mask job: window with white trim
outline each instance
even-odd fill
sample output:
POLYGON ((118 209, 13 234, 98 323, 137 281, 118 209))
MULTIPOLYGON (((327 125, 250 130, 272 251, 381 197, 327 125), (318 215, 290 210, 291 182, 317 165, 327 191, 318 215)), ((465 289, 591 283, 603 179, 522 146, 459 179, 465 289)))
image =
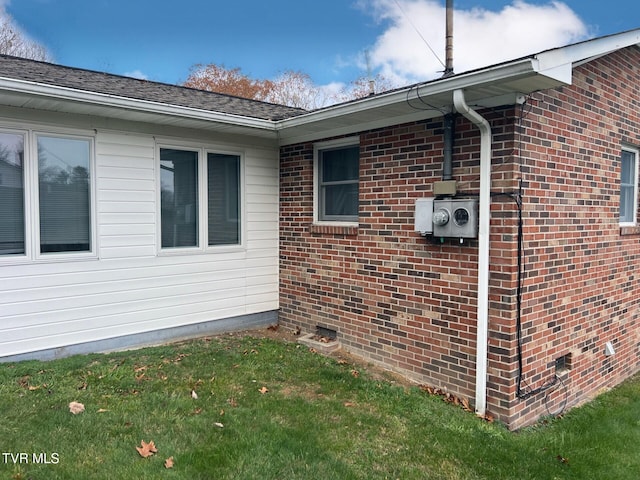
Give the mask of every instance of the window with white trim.
POLYGON ((42 133, 11 131, 0 131, 0 172, 3 178, 0 191, 0 259, 17 258, 43 259, 49 256, 64 254, 86 255, 94 252, 94 227, 92 178, 93 172, 93 138, 87 137, 42 133))
POLYGON ((620 223, 624 225, 635 225, 637 221, 638 197, 638 150, 625 147, 621 153, 621 170, 620 193, 620 223))
POLYGON ((236 154, 229 154, 181 148, 164 148, 160 149, 160 231, 162 249, 200 249, 217 246, 241 244, 241 157, 236 154))
POLYGON ((357 223, 359 215, 359 138, 350 138, 331 142, 317 144, 314 149, 315 173, 315 222, 334 222, 357 223))

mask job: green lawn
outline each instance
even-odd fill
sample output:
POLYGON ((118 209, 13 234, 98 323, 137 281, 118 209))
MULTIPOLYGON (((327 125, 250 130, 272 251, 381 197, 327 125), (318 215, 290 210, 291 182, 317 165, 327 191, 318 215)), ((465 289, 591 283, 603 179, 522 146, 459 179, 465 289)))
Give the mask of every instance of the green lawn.
POLYGON ((366 368, 313 353, 295 343, 246 336, 228 335, 174 345, 103 355, 77 356, 57 361, 0 364, 0 479, 341 479, 582 479, 640 479, 640 377, 636 377, 593 402, 545 424, 511 433, 498 423, 488 423, 415 387, 410 388, 369 373, 366 368), (144 459, 135 449, 143 442, 154 442, 158 452, 144 459), (68 409, 71 401, 83 403, 85 411, 74 415, 68 409), (171 456, 175 465, 167 469, 163 464, 171 456))

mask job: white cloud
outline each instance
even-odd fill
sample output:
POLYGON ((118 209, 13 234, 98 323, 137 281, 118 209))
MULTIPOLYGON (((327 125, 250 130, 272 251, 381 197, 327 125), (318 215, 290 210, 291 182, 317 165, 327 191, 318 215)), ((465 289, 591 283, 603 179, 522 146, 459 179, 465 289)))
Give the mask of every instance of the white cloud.
POLYGON ((127 72, 126 71, 123 76, 130 77, 142 80, 148 80, 148 76, 138 69, 133 71, 127 72))
MULTIPOLYGON (((498 12, 478 7, 468 10, 454 10, 454 42, 453 59, 454 71, 458 73, 512 59, 585 39, 588 34, 588 26, 565 4, 555 0, 544 4, 535 4, 520 0, 516 0, 498 12)), ((387 26, 370 51, 372 63, 387 78, 399 85, 436 78, 442 74, 445 54, 445 11, 444 2, 431 0, 361 0, 361 6, 367 5, 376 19, 387 26), (439 61, 424 42, 425 40, 441 59, 439 61)))

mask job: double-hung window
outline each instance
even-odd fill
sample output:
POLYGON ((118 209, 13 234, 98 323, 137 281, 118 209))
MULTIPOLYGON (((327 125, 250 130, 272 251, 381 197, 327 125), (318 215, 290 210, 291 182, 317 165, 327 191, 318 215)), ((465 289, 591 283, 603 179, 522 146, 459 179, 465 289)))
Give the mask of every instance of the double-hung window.
POLYGON ((357 223, 359 210, 359 141, 356 137, 332 142, 321 143, 315 146, 315 222, 336 222, 357 223))
POLYGON ((0 135, 0 242, 0 260, 11 258, 43 259, 61 254, 90 255, 94 250, 94 231, 92 191, 92 159, 93 141, 90 137, 67 136, 45 133, 2 131, 0 135))
POLYGON ((623 148, 621 155, 621 171, 620 194, 620 223, 624 225, 634 225, 637 221, 638 199, 638 150, 630 148, 623 148))
POLYGON ((160 221, 161 249, 182 249, 186 248, 199 249, 216 246, 241 244, 241 159, 240 155, 209 152, 199 149, 169 148, 160 148, 160 200, 161 210, 160 221))

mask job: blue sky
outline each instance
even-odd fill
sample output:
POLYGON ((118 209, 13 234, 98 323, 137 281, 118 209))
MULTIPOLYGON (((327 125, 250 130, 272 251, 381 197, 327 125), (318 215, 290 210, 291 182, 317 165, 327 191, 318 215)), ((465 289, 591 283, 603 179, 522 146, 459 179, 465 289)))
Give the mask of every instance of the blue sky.
MULTIPOLYGON (((178 83, 187 79, 191 65, 213 63, 240 68, 248 75, 258 78, 273 78, 284 70, 298 70, 309 74, 317 85, 346 83, 366 73, 364 52, 368 51, 372 69, 401 84, 436 77, 441 66, 427 45, 443 58, 444 46, 444 0, 232 0, 184 0, 180 2, 161 0, 0 0, 0 4, 24 33, 47 48, 56 63, 119 74, 131 75, 168 83, 178 83)), ((640 27, 640 2, 633 0, 602 2, 579 0, 549 1, 527 0, 456 0, 454 64, 458 72, 576 41, 640 27)))

